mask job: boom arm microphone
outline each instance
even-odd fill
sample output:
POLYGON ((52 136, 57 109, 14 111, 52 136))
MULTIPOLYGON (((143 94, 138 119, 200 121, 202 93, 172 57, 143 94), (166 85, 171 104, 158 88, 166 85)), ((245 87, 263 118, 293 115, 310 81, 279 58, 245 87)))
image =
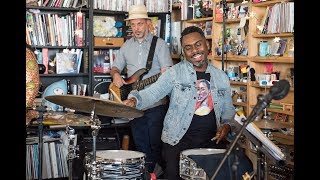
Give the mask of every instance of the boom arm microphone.
POLYGON ((279 81, 271 87, 269 94, 270 93, 271 94, 273 99, 278 100, 283 99, 288 93, 290 89, 290 85, 288 81, 286 80, 281 80, 279 81))
POLYGON ((260 95, 258 97, 258 102, 254 108, 253 109, 241 128, 233 141, 227 150, 224 156, 210 180, 214 180, 219 171, 226 159, 229 155, 234 147, 236 143, 239 139, 244 130, 248 124, 252 122, 257 115, 265 108, 268 106, 272 99, 279 100, 283 98, 288 94, 290 87, 290 85, 288 81, 284 80, 280 80, 275 84, 271 87, 269 92, 266 96, 260 95))
POLYGON ((269 105, 272 99, 277 100, 283 99, 288 93, 290 89, 290 85, 288 81, 286 80, 280 80, 272 86, 268 94, 264 96, 260 95, 258 97, 258 102, 247 119, 252 120, 265 108, 269 105))

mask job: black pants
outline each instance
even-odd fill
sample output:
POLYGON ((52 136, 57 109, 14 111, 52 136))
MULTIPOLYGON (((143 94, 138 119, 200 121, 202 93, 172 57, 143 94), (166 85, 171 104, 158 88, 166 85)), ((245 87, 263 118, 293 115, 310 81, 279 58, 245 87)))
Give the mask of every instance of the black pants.
POLYGON ((165 115, 167 111, 167 105, 161 105, 144 111, 144 116, 135 119, 130 121, 133 138, 137 151, 145 153, 146 157, 145 159, 146 163, 146 171, 153 172, 156 163, 161 164, 161 152, 162 146, 161 135, 163 126, 163 122, 165 115))

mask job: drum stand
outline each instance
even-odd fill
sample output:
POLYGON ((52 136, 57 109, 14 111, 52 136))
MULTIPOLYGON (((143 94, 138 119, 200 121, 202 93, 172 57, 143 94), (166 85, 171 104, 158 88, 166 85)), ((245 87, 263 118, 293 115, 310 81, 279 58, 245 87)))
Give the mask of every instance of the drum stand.
POLYGON ((100 176, 99 171, 100 173, 100 168, 98 164, 97 166, 96 159, 96 138, 98 134, 100 128, 101 128, 100 124, 101 124, 100 120, 98 118, 97 119, 94 111, 95 107, 95 106, 94 106, 92 111, 91 112, 92 125, 91 126, 92 131, 93 145, 92 149, 93 155, 93 161, 91 165, 86 165, 86 166, 93 171, 89 172, 88 171, 88 175, 89 179, 94 180, 100 180, 100 176))
POLYGON ((67 157, 68 161, 69 178, 67 179, 71 180, 73 179, 72 174, 73 174, 72 172, 73 166, 72 168, 73 159, 75 158, 79 158, 79 155, 76 154, 76 151, 79 150, 79 147, 74 144, 76 144, 75 141, 74 142, 76 136, 74 134, 75 130, 68 125, 66 127, 66 133, 68 136, 69 145, 68 146, 68 153, 67 157))
POLYGON ((38 179, 41 180, 42 180, 42 165, 43 153, 42 148, 43 150, 43 115, 45 111, 46 113, 46 107, 42 106, 40 106, 35 109, 35 110, 39 112, 39 118, 37 119, 38 123, 39 136, 38 149, 39 158, 38 159, 38 179))

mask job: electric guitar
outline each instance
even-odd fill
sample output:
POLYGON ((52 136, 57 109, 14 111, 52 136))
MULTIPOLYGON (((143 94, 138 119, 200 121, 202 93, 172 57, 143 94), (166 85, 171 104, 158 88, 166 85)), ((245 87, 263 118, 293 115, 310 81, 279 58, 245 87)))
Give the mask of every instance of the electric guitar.
POLYGON ((161 74, 161 73, 154 75, 148 78, 142 80, 143 75, 147 73, 147 69, 143 68, 135 72, 131 77, 123 79, 128 84, 124 84, 119 88, 114 84, 111 82, 109 86, 109 90, 110 98, 111 100, 116 101, 122 103, 123 100, 127 99, 129 93, 133 90, 140 90, 144 88, 146 86, 153 83, 158 79, 161 74))

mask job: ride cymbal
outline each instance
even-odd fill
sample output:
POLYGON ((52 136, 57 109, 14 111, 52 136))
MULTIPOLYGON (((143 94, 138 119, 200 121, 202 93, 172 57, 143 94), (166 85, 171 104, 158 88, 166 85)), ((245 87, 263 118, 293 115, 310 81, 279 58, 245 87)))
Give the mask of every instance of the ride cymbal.
POLYGON ((91 113, 93 110, 95 114, 100 115, 112 117, 131 118, 135 118, 143 116, 144 112, 136 109, 132 107, 117 102, 104 99, 96 98, 89 96, 67 95, 52 95, 54 96, 49 96, 45 97, 45 99, 53 103, 66 107, 82 112, 91 113))

